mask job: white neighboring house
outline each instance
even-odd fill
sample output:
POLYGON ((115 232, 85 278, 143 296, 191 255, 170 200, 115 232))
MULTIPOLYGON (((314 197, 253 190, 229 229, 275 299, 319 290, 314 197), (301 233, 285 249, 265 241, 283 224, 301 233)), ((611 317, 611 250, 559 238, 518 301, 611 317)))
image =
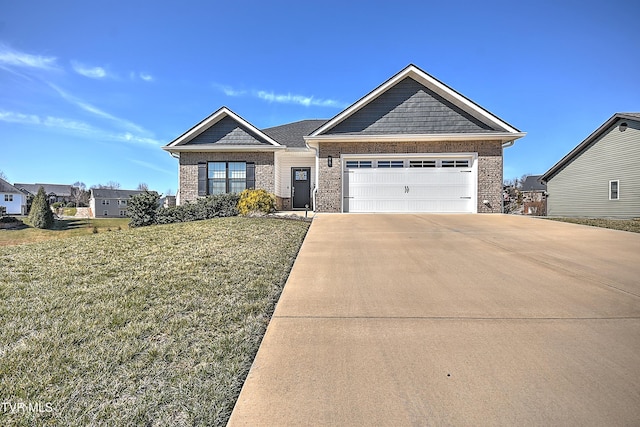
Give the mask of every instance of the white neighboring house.
POLYGON ((143 191, 131 190, 107 189, 91 189, 90 204, 90 214, 92 218, 128 217, 128 207, 129 199, 131 196, 143 193, 143 191))
POLYGON ((27 196, 11 184, 4 180, 0 179, 0 210, 9 215, 27 215, 27 196))

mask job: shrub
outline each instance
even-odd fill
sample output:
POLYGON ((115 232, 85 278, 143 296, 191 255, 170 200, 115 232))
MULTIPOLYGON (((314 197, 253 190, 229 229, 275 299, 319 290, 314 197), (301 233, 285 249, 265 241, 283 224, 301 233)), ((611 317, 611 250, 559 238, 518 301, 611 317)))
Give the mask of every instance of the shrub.
POLYGON ((140 227, 156 224, 156 217, 159 206, 159 196, 156 192, 144 191, 144 192, 130 197, 128 204, 128 212, 130 219, 129 227, 140 227))
POLYGON ((237 216, 238 212, 237 208, 238 200, 238 195, 234 194, 220 194, 199 198, 197 201, 178 206, 168 207, 162 207, 157 211, 156 224, 164 224, 180 222, 185 222, 208 219, 219 217, 237 216))
POLYGON ((52 212, 46 197, 45 192, 43 187, 41 187, 33 200, 29 214, 29 220, 32 226, 41 229, 48 229, 52 227, 54 222, 53 212, 52 212))
POLYGON ((56 210, 63 206, 63 203, 61 202, 56 202, 52 204, 51 203, 51 207, 56 210))
POLYGON ((262 189, 250 190, 248 189, 241 192, 238 204, 238 210, 241 215, 246 215, 257 212, 267 214, 275 210, 275 196, 262 189))

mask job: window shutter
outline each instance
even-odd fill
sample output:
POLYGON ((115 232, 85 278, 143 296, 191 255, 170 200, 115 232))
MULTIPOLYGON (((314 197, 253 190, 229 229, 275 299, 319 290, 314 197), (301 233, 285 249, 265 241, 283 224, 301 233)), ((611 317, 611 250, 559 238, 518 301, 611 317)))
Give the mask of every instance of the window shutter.
POLYGON ((200 162, 198 165, 198 196, 207 196, 207 164, 204 162, 200 162))
POLYGON ((246 188, 249 189, 255 189, 255 163, 246 163, 246 188))

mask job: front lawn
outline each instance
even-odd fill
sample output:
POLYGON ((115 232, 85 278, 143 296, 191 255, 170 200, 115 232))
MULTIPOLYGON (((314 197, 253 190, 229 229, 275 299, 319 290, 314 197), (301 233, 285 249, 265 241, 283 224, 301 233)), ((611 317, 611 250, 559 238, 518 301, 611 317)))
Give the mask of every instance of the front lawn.
POLYGON ((631 232, 640 233, 640 220, 636 219, 625 220, 619 219, 599 219, 577 218, 567 218, 545 217, 547 219, 578 224, 612 229, 631 232))
MULTIPOLYGON (((97 218, 93 219, 77 218, 68 218, 70 219, 55 220, 53 228, 48 230, 29 227, 17 230, 0 230, 0 246, 4 246, 56 239, 62 239, 74 236, 88 235, 90 234, 115 231, 129 228, 129 218, 97 218)), ((28 225, 28 218, 24 217, 18 217, 21 219, 28 225)))
POLYGON ((0 425, 222 425, 226 424, 259 345, 283 285, 309 225, 305 222, 277 219, 234 217, 110 232, 0 248, 0 396, 5 403, 0 411, 0 425), (39 410, 19 410, 19 404, 39 410))

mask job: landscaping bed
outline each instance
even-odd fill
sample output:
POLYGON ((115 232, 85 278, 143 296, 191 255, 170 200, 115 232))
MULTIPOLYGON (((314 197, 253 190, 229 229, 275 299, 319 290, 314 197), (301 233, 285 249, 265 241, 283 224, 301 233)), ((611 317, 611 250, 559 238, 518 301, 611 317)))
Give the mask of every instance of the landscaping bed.
POLYGON ((640 233, 640 219, 630 219, 626 220, 622 219, 600 219, 578 218, 559 218, 545 217, 545 219, 573 223, 578 224, 612 229, 631 232, 640 233))
POLYGON ((0 425, 225 425, 245 379, 290 269, 309 226, 308 222, 277 219, 232 217, 186 223, 123 230, 22 245, 0 247, 0 362, 0 395, 5 402, 39 405, 40 411, 0 412, 0 425))

